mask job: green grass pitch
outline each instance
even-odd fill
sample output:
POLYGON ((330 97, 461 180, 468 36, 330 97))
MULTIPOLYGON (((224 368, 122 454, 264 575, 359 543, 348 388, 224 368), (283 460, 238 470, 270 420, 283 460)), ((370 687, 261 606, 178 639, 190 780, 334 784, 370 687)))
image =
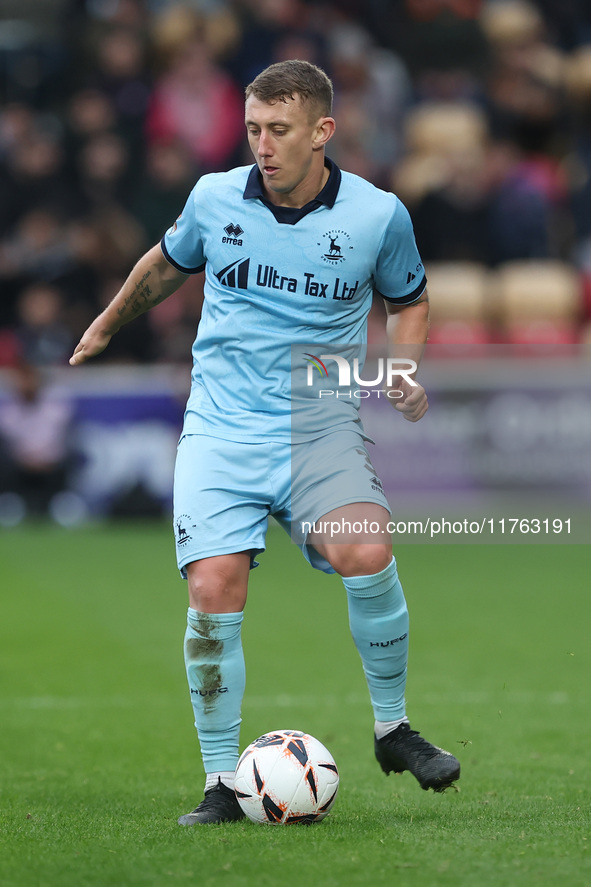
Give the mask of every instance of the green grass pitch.
POLYGON ((564 884, 573 887, 591 884, 589 743, 591 654, 589 639, 589 550, 588 546, 406 545, 396 551, 411 613, 411 652, 407 698, 411 723, 428 738, 454 752, 463 763, 459 792, 424 793, 410 775, 384 777, 373 758, 371 713, 361 668, 348 631, 345 598, 339 579, 313 572, 278 528, 269 530, 268 547, 252 577, 244 631, 247 679, 241 746, 270 729, 295 728, 315 734, 333 753, 341 770, 341 789, 331 816, 315 827, 261 827, 248 822, 189 829, 176 826, 177 816, 193 808, 201 798, 203 779, 184 676, 181 645, 186 614, 186 591, 176 572, 171 534, 163 523, 87 527, 70 532, 42 525, 29 525, 0 535, 1 612, 0 616, 0 884, 4 887, 163 887, 170 885, 310 885, 359 885, 413 887, 564 884))

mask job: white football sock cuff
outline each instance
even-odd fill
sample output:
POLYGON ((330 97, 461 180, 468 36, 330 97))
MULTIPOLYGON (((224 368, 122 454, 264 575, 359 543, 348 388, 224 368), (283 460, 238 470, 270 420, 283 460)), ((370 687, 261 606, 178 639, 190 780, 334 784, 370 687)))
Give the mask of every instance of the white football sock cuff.
POLYGON ((234 787, 235 771, 220 771, 206 774, 205 791, 206 791, 218 785, 218 780, 222 782, 227 787, 233 790, 234 787))
POLYGON ((405 723, 409 723, 408 719, 406 716, 398 720, 385 722, 379 721, 375 721, 374 730, 376 738, 379 740, 402 724, 405 723))

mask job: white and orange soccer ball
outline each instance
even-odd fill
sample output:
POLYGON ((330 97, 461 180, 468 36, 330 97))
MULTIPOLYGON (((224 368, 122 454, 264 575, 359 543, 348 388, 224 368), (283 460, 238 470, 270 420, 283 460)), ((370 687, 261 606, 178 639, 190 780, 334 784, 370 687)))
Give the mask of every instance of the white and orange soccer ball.
POLYGON ((339 773, 332 755, 318 740, 306 733, 290 730, 279 730, 262 735, 245 749, 238 762, 235 778, 235 791, 239 804, 248 818, 257 823, 276 824, 308 823, 317 822, 325 818, 334 804, 339 784, 339 773))

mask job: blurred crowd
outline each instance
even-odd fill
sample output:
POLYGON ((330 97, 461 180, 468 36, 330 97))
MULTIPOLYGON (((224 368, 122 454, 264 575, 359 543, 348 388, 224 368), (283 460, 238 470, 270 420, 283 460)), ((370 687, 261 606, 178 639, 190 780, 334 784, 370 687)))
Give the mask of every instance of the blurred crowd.
MULTIPOLYGON (((0 368, 24 363, 47 367, 64 364, 85 326, 113 296, 136 259, 172 225, 198 175, 250 162, 243 126, 243 89, 267 64, 287 58, 305 58, 324 67, 334 80, 337 132, 328 152, 340 166, 398 194, 411 211, 419 247, 443 303, 458 291, 457 310, 441 311, 441 324, 452 322, 451 335, 498 341, 510 334, 490 308, 513 267, 520 271, 522 283, 556 280, 557 289, 546 296, 554 326, 536 334, 587 341, 591 308, 591 7, 586 0, 301 0, 43 0, 2 0, 0 30, 0 368), (470 295, 462 303, 462 285, 470 295)), ((186 362, 200 313, 202 276, 196 275, 170 300, 120 331, 103 360, 129 362, 186 362)), ((434 341, 441 334, 435 306, 434 341)), ((527 298, 511 278, 518 301, 527 298)))
MULTIPOLYGON (((337 130, 328 154, 342 167, 398 194, 409 208, 428 275, 432 309, 431 342, 448 347, 508 343, 533 347, 591 342, 591 4, 584 0, 310 0, 0 0, 0 381, 10 380, 0 399, 0 526, 14 526, 27 515, 49 514, 64 526, 79 523, 88 508, 74 475, 80 456, 71 432, 75 418, 71 392, 46 383, 64 365, 84 329, 116 292, 134 263, 173 224, 198 176, 252 161, 243 132, 243 89, 268 63, 300 57, 323 66, 334 81, 337 130)), ((195 275, 169 300, 123 328, 96 363, 187 365, 202 305, 202 275, 195 275)), ((384 342, 384 309, 378 297, 370 315, 370 343, 384 342)), ((145 497, 135 511, 146 513, 145 497)))

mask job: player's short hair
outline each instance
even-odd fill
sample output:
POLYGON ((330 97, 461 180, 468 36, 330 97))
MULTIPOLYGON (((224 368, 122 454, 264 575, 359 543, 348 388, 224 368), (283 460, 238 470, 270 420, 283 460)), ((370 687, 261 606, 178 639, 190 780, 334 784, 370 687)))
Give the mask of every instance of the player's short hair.
POLYGON ((297 94, 303 105, 308 105, 311 113, 316 113, 320 116, 330 116, 332 109, 333 91, 332 82, 323 70, 307 61, 294 59, 279 62, 266 67, 245 89, 246 100, 252 95, 261 101, 269 102, 293 100, 297 94))

